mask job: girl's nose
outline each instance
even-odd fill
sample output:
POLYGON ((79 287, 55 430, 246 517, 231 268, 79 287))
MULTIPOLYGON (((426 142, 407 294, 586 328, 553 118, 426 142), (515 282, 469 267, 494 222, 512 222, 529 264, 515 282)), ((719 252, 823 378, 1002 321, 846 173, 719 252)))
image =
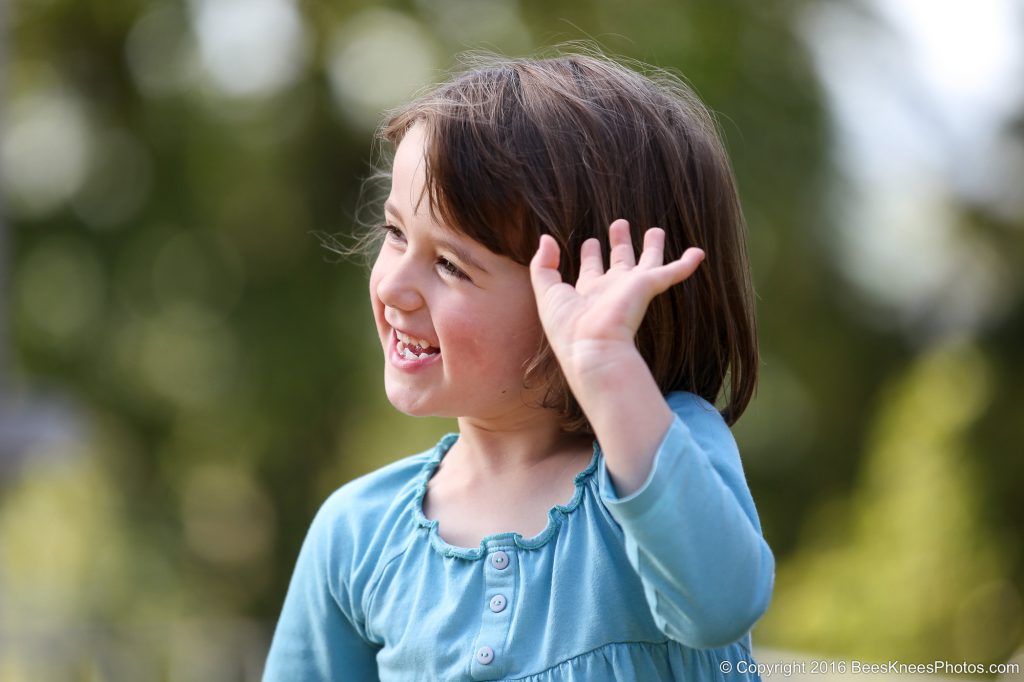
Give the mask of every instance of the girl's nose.
POLYGON ((377 296, 385 306, 403 310, 414 310, 423 305, 423 298, 416 284, 415 279, 409 271, 396 264, 388 271, 382 275, 377 284, 377 296))

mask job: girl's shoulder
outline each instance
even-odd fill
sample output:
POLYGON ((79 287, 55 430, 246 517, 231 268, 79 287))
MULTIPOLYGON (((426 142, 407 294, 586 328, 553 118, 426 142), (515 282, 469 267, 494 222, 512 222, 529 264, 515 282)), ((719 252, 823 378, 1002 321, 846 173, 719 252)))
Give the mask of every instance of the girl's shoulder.
POLYGON ((709 415, 713 413, 721 417, 717 409, 708 401, 701 396, 690 391, 682 390, 669 391, 665 397, 666 401, 675 412, 689 412, 698 410, 709 415))
POLYGON ((734 442, 731 430, 719 411, 713 404, 699 395, 689 391, 677 390, 668 393, 665 397, 670 409, 693 431, 698 432, 711 438, 719 438, 734 442))
POLYGON ((738 443, 731 429, 716 407, 710 402, 695 393, 680 390, 671 392, 665 396, 667 402, 678 419, 667 437, 686 440, 690 439, 705 452, 709 461, 721 475, 737 485, 745 479, 738 443))
POLYGON ((374 512, 380 512, 393 505, 403 497, 403 492, 414 493, 419 478, 425 467, 436 455, 437 447, 433 445, 430 449, 406 456, 353 479, 342 485, 329 495, 323 503, 321 512, 333 517, 358 515, 363 516, 375 516, 374 512))
POLYGON ((415 520, 410 510, 422 472, 437 452, 436 446, 428 450, 404 457, 349 481, 330 494, 317 511, 308 531, 306 542, 316 548, 315 553, 327 562, 327 574, 340 582, 334 589, 360 593, 371 581, 379 566, 406 546, 415 528, 415 520))

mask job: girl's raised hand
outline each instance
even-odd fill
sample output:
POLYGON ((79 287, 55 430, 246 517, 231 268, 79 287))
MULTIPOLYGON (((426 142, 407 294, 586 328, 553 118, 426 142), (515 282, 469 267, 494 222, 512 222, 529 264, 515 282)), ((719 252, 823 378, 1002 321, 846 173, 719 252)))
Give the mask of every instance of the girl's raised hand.
POLYGON ((610 367, 627 358, 634 360, 637 354, 634 338, 651 300, 658 294, 690 277, 705 257, 704 251, 695 247, 688 248, 678 260, 664 264, 664 229, 656 227, 649 228, 644 235, 643 251, 637 263, 630 236, 630 225, 626 219, 617 219, 608 227, 611 252, 609 269, 605 272, 600 243, 595 237, 585 240, 581 246, 581 267, 576 286, 563 282, 558 268, 560 252, 557 242, 550 235, 542 235, 538 249, 530 264, 530 274, 542 326, 568 380, 610 367))

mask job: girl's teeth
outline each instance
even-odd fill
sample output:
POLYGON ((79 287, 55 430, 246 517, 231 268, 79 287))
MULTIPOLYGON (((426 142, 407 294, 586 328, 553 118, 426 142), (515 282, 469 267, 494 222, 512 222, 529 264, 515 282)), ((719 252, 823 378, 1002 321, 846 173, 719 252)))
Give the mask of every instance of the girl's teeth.
POLYGON ((424 358, 437 353, 428 353, 426 352, 418 354, 413 351, 402 341, 398 341, 397 346, 400 355, 407 359, 412 360, 424 358))
POLYGON ((424 349, 430 347, 430 344, 424 340, 411 337, 396 330, 396 335, 399 341, 408 344, 406 345, 416 346, 424 349))

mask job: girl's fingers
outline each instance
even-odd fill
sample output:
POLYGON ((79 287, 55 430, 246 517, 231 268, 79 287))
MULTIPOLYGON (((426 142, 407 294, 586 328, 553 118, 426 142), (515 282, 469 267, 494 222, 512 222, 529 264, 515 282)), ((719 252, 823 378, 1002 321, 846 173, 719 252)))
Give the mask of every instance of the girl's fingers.
POLYGON ((635 254, 632 245, 630 223, 624 219, 617 219, 609 226, 610 260, 610 268, 631 268, 636 265, 635 254))
POLYGON ((531 261, 530 266, 531 281, 538 299, 552 286, 562 282, 561 274, 558 269, 560 252, 558 245, 555 239, 549 235, 543 234, 540 238, 538 249, 531 261))
POLYGON ((603 256, 600 241, 596 238, 592 237, 585 240, 581 246, 581 262, 577 286, 582 283, 592 278, 599 277, 604 273, 603 256))
POLYGON ((643 249, 638 265, 641 267, 657 267, 663 265, 664 255, 664 249, 665 233, 663 229, 655 227, 647 230, 645 234, 643 249))
MULTIPOLYGON (((690 277, 707 256, 702 249, 695 247, 688 248, 678 260, 663 265, 665 232, 662 228, 651 228, 645 234, 643 251, 639 265, 648 272, 640 276, 654 288, 653 296, 690 277)), ((555 239, 547 234, 541 236, 538 249, 530 263, 530 275, 532 284, 539 303, 551 288, 563 283, 559 269, 560 249, 555 239)), ((581 284, 605 275, 599 239, 589 237, 581 246, 581 258, 580 273, 576 285, 568 287, 579 292, 581 284)), ((632 258, 633 250, 629 238, 628 222, 620 218, 611 224, 610 233, 612 244, 612 262, 609 270, 617 264, 620 269, 633 269, 636 265, 632 258), (627 252, 630 258, 625 259, 627 252)))
POLYGON ((685 251, 679 259, 652 270, 655 275, 656 293, 660 293, 672 286, 688 279, 696 270, 706 255, 704 251, 694 246, 685 251))

